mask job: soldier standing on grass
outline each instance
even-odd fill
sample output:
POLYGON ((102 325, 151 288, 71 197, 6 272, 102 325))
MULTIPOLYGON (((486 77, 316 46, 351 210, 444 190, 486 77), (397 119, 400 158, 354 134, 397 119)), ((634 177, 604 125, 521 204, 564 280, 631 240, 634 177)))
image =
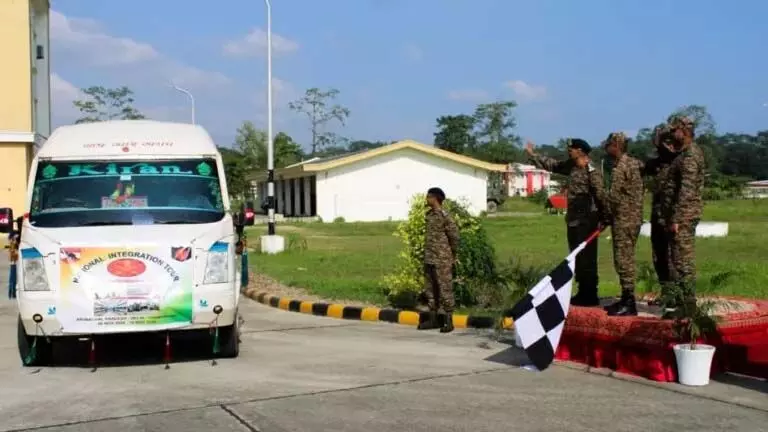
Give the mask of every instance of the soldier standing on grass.
POLYGON ((641 162, 627 154, 628 139, 624 133, 610 133, 604 144, 606 152, 614 161, 614 166, 609 194, 610 211, 613 219, 612 224, 612 235, 614 266, 619 276, 622 293, 619 301, 604 308, 610 316, 633 316, 638 315, 635 300, 636 266, 636 246, 642 223, 644 190, 641 162))
POLYGON ((432 329, 440 327, 440 333, 448 333, 454 330, 452 316, 455 305, 453 289, 453 268, 457 261, 459 241, 459 234, 458 227, 448 213, 442 208, 442 204, 445 199, 445 193, 439 188, 430 188, 427 193, 426 202, 429 208, 426 214, 425 243, 424 247, 425 295, 430 311, 430 317, 428 321, 419 325, 419 329, 432 329), (437 317, 441 312, 445 314, 445 319, 441 326, 437 317))
MULTIPOLYGON (((559 161, 534 153, 532 142, 528 142, 526 150, 533 164, 548 171, 568 176, 566 224, 569 248, 573 250, 584 241, 597 229, 602 229, 603 225, 610 223, 610 215, 604 185, 603 177, 600 171, 594 167, 589 158, 591 148, 587 142, 581 139, 568 139, 567 149, 569 160, 559 161)), ((593 241, 576 257, 575 270, 575 278, 578 284, 578 292, 571 300, 571 305, 592 307, 600 304, 598 294, 598 271, 597 267, 598 251, 598 241, 593 241)))
MULTIPOLYGON (((671 259, 677 277, 676 284, 682 295, 682 299, 676 300, 695 301, 695 233, 702 214, 703 206, 702 196, 705 173, 705 162, 702 150, 694 143, 695 125, 687 116, 674 115, 667 119, 674 148, 679 154, 670 165, 669 182, 665 183, 665 195, 668 199, 662 211, 666 228, 671 240, 671 259)), ((668 307, 678 306, 674 303, 668 307)))
POLYGON ((670 130, 666 125, 656 127, 654 132, 653 143, 657 150, 657 157, 646 162, 643 174, 654 179, 652 184, 651 235, 652 255, 654 267, 663 292, 666 292, 666 287, 678 278, 671 260, 671 238, 665 226, 662 211, 666 199, 665 191, 669 189, 667 185, 671 182, 670 169, 672 163, 678 155, 672 144, 670 130))

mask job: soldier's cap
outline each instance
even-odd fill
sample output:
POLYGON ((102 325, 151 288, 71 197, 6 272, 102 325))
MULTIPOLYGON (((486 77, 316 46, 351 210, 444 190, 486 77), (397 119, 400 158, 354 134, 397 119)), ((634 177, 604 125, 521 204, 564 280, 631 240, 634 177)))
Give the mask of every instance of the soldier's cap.
POLYGON ((437 187, 432 187, 427 191, 427 195, 432 195, 437 198, 439 202, 440 202, 444 201, 446 196, 444 192, 441 188, 437 187))
POLYGON ((673 114, 668 117, 667 122, 671 129, 685 129, 693 131, 695 126, 693 120, 686 116, 678 114, 673 114))
POLYGON ((603 140, 603 146, 606 147, 610 144, 613 143, 620 145, 627 142, 628 138, 624 132, 611 132, 608 136, 604 142, 603 140))
POLYGON ((588 142, 582 139, 578 138, 569 138, 567 141, 567 147, 569 148, 582 150, 585 154, 589 154, 592 149, 588 142))

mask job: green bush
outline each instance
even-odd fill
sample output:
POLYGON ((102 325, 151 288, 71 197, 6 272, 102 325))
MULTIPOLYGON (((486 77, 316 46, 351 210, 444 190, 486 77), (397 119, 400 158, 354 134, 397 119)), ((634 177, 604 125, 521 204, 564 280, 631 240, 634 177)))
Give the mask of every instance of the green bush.
POLYGON ((533 194, 527 197, 528 200, 543 207, 547 202, 549 197, 548 193, 546 189, 541 189, 533 194))
MULTIPOLYGON (((478 217, 473 216, 468 212, 465 204, 446 199, 443 206, 456 223, 460 233, 460 241, 457 266, 455 270, 454 289, 457 306, 472 306, 491 303, 502 286, 496 267, 495 253, 487 234, 478 217)), ((423 193, 413 197, 407 221, 400 223, 394 234, 403 241, 403 248, 399 255, 401 263, 394 273, 384 277, 385 293, 393 304, 400 307, 411 307, 424 288, 423 261, 425 233, 425 218, 427 210, 423 193)))

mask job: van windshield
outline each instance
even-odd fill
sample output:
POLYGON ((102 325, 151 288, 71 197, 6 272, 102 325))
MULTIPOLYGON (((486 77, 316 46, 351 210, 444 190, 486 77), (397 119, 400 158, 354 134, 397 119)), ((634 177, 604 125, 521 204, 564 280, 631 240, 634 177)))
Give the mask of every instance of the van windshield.
POLYGON ((112 225, 168 224, 192 224, 211 223, 221 220, 225 214, 216 162, 212 157, 197 159, 137 161, 126 160, 114 161, 39 161, 36 173, 29 219, 31 224, 38 227, 66 227, 112 225))

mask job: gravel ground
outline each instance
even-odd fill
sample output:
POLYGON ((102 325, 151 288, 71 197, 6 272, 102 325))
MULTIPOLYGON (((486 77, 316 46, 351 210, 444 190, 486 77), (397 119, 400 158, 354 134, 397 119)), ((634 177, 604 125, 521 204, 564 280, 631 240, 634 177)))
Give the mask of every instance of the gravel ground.
POLYGON ((265 275, 257 273, 251 273, 250 277, 249 288, 254 288, 258 294, 265 292, 273 296, 284 297, 299 300, 317 302, 324 302, 347 305, 366 306, 377 306, 358 301, 352 301, 340 299, 325 299, 309 293, 304 289, 297 287, 291 287, 265 275))

